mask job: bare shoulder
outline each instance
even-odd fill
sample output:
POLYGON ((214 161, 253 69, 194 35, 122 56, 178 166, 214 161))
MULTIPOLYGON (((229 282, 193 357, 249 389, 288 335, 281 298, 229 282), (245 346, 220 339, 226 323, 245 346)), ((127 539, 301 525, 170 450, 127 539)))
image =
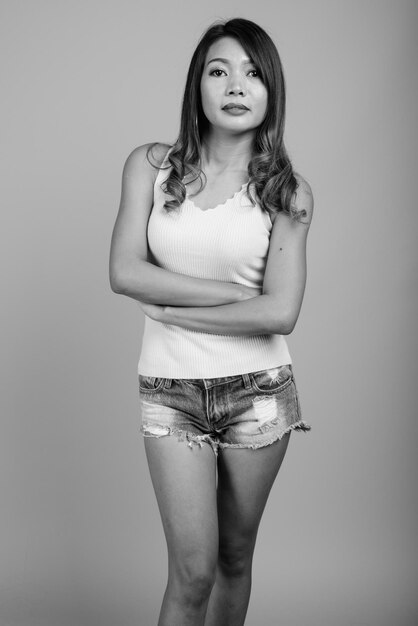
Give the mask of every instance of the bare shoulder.
POLYGON ((171 146, 168 144, 157 142, 153 142, 140 145, 131 151, 126 160, 124 167, 123 174, 124 178, 136 178, 139 176, 147 175, 154 181, 158 173, 158 169, 163 161, 166 154, 171 146))
POLYGON ((298 185, 292 203, 297 210, 298 211, 305 211, 303 221, 308 224, 310 224, 312 219, 313 214, 314 202, 313 193, 310 185, 303 176, 295 172, 295 177, 297 181, 298 185))

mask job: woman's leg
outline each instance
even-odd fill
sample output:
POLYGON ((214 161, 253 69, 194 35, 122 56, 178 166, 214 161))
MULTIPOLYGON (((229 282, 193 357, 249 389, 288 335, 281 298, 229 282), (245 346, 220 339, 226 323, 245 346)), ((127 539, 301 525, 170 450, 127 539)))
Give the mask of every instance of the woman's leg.
POLYGON ((191 448, 183 441, 178 441, 177 437, 169 435, 158 438, 148 437, 144 440, 151 477, 160 511, 168 548, 169 570, 168 582, 161 610, 158 626, 203 626, 209 596, 215 579, 218 550, 218 528, 216 494, 216 459, 210 444, 204 441, 201 445, 193 443, 191 448))
POLYGON ((280 439, 267 446, 256 449, 225 448, 220 451, 218 465, 219 470, 218 489, 219 549, 216 579, 210 598, 206 617, 205 626, 243 626, 248 606, 251 587, 251 572, 252 560, 259 523, 270 491, 285 454, 289 441, 290 431, 280 439))

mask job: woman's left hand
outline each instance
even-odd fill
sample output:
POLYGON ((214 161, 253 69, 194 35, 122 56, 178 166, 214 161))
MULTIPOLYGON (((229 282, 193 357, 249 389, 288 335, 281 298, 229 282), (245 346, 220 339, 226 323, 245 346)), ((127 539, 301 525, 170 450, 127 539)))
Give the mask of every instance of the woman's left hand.
POLYGON ((139 304, 145 314, 152 319, 156 321, 163 321, 163 315, 166 307, 163 305, 158 305, 149 303, 145 303, 138 301, 139 304))

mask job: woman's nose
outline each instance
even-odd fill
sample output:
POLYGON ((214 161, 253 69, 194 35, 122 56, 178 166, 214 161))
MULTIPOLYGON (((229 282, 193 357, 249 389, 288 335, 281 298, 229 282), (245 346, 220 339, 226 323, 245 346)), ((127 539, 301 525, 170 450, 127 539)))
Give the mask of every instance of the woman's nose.
POLYGON ((239 94, 244 96, 246 92, 245 80, 240 76, 232 76, 228 84, 227 89, 227 93, 230 95, 235 95, 239 94))

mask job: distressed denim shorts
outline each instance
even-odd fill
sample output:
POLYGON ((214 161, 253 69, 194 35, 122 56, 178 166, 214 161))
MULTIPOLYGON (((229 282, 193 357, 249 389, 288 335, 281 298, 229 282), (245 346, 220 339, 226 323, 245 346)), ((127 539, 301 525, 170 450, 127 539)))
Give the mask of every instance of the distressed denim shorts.
POLYGON ((256 449, 270 444, 292 430, 308 431, 312 427, 302 419, 298 394, 291 364, 271 368, 243 374, 218 378, 198 379, 178 379, 139 375, 139 392, 141 412, 141 432, 148 437, 177 436, 179 441, 186 441, 191 448, 196 444, 209 443, 217 456, 219 448, 247 448, 256 449))

